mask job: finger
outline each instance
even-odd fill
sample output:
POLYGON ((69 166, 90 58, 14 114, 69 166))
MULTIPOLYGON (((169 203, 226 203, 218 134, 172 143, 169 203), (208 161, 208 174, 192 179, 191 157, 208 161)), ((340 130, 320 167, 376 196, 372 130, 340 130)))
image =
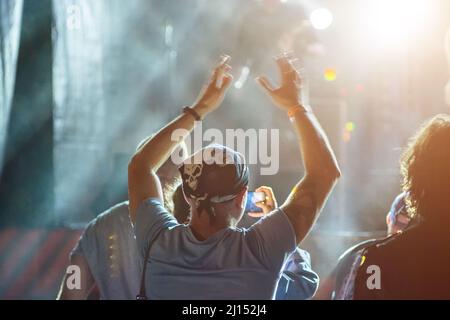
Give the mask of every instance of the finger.
MULTIPOLYGON (((272 188, 268 186, 261 186, 257 189, 256 190, 261 190, 261 192, 269 191, 273 189, 272 188)), ((260 191, 256 191, 258 192, 260 191)))
POLYGON ((292 82, 299 83, 300 76, 295 67, 291 66, 290 69, 290 71, 285 72, 282 76, 282 85, 285 85, 292 82))
POLYGON ((275 56, 276 61, 277 60, 283 58, 287 58, 289 59, 293 57, 294 53, 292 50, 288 50, 290 51, 285 51, 275 56))
POLYGON ((289 58, 289 63, 295 68, 296 68, 296 64, 298 64, 300 60, 300 59, 294 57, 290 57, 292 58, 289 58))
POLYGON ((289 59, 288 62, 291 67, 291 69, 296 71, 296 73, 297 71, 298 73, 301 68, 301 66, 300 59, 296 58, 291 58, 293 59, 289 59))
POLYGON ((220 76, 221 70, 220 68, 215 68, 212 73, 209 83, 209 84, 213 84, 216 85, 218 80, 220 76))
POLYGON ((231 75, 230 73, 232 69, 232 67, 228 65, 224 65, 221 69, 218 74, 217 80, 215 81, 218 81, 216 87, 219 89, 223 87, 223 82, 225 77, 227 77, 231 75))
POLYGON ((220 63, 216 68, 213 76, 212 81, 217 89, 222 89, 224 86, 224 82, 226 74, 230 72, 233 68, 227 63, 231 60, 229 56, 222 56, 222 59, 220 63))
POLYGON ((230 61, 231 57, 227 55, 222 55, 219 63, 213 71, 213 74, 212 74, 210 83, 215 83, 217 88, 219 88, 222 86, 217 86, 218 81, 224 72, 228 72, 227 69, 231 70, 231 66, 227 64, 230 61))
POLYGON ((282 78, 282 83, 284 84, 287 82, 292 82, 292 81, 296 82, 296 83, 300 81, 300 76, 296 70, 292 70, 292 71, 285 73, 282 78))
POLYGON ((275 92, 275 89, 269 80, 265 77, 260 77, 256 79, 259 83, 269 94, 273 93, 274 90, 275 92))
POLYGON ((221 90, 224 86, 225 78, 229 76, 230 76, 226 71, 226 65, 221 66, 223 67, 219 67, 216 78, 215 79, 215 88, 219 90, 221 90))
POLYGON ((226 65, 230 60, 232 58, 228 55, 222 55, 220 60, 219 67, 226 65))
POLYGON ((273 209, 277 206, 277 201, 275 197, 275 195, 272 188, 271 187, 263 186, 256 190, 256 192, 263 192, 266 196, 265 204, 273 209))
POLYGON ((303 83, 300 75, 297 73, 294 79, 294 81, 296 85, 298 88, 302 88, 302 85, 303 83))
POLYGON ((280 70, 280 73, 283 75, 287 73, 292 71, 292 67, 289 62, 289 60, 287 57, 283 56, 276 58, 276 62, 280 70))
POLYGON ((228 74, 224 75, 222 82, 221 90, 224 91, 228 89, 232 83, 234 78, 233 77, 231 74, 228 74))
POLYGON ((227 55, 222 55, 220 59, 220 61, 216 67, 215 69, 218 73, 221 69, 222 71, 226 65, 227 67, 229 60, 230 62, 231 57, 227 55))
POLYGON ((290 54, 284 54, 284 55, 278 58, 277 61, 281 74, 282 79, 282 83, 283 85, 293 80, 295 80, 300 77, 299 76, 298 70, 295 64, 299 61, 299 60, 293 57, 292 58, 290 54))
POLYGON ((275 209, 275 203, 272 197, 266 196, 266 197, 265 201, 261 202, 255 203, 256 206, 268 212, 269 212, 275 209))
POLYGON ((254 191, 257 192, 259 193, 260 192, 264 193, 267 198, 267 196, 266 187, 264 186, 262 186, 258 188, 254 191))
POLYGON ((262 212, 266 214, 267 214, 274 210, 275 208, 264 202, 258 202, 260 203, 255 203, 255 207, 256 206, 264 211, 262 212))
POLYGON ((255 205, 256 206, 261 209, 266 210, 264 211, 269 211, 273 209, 271 207, 267 202, 263 201, 265 202, 256 202, 255 205))
POLYGON ((287 51, 283 53, 283 56, 289 60, 295 59, 294 54, 294 52, 292 51, 287 51))
POLYGON ((300 75, 300 71, 298 70, 300 70, 299 61, 301 60, 297 59, 293 59, 289 60, 289 63, 291 67, 291 70, 297 74, 298 75, 300 75))
POLYGON ((274 195, 273 190, 271 187, 266 186, 262 186, 255 190, 257 192, 263 192, 266 196, 267 197, 273 198, 274 195))

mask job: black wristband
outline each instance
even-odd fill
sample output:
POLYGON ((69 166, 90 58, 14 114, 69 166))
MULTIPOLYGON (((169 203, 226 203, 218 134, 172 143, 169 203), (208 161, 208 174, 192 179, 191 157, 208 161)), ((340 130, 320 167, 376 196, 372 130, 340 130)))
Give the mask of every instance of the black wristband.
POLYGON ((202 119, 198 113, 192 108, 188 106, 186 107, 184 107, 183 110, 184 113, 189 114, 194 117, 195 120, 198 121, 202 121, 202 119))

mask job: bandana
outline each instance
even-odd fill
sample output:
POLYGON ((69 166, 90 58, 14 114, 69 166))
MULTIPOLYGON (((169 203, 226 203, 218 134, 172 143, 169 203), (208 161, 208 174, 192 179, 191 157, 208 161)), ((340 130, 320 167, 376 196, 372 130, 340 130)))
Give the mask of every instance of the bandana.
POLYGON ((183 182, 183 190, 186 196, 195 200, 199 212, 205 210, 212 216, 216 216, 212 203, 222 203, 234 199, 241 190, 248 185, 249 179, 249 169, 245 162, 243 155, 229 148, 219 145, 212 145, 203 149, 186 160, 179 170, 181 174, 183 182))

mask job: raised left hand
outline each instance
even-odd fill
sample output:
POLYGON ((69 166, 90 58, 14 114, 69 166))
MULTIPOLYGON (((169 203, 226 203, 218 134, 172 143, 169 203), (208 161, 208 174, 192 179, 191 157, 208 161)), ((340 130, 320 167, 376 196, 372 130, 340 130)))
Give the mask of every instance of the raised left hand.
POLYGON ((194 104, 194 108, 200 116, 204 117, 205 115, 210 113, 217 109, 223 101, 225 95, 233 80, 233 77, 230 73, 232 69, 228 63, 231 59, 230 56, 222 55, 220 62, 214 70, 211 77, 209 81, 203 88, 196 103, 194 104))

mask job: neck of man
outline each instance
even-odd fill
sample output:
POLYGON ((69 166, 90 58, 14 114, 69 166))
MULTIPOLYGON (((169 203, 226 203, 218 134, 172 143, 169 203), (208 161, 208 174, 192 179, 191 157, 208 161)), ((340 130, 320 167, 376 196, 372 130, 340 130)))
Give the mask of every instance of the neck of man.
POLYGON ((206 240, 213 235, 222 230, 231 227, 231 223, 229 219, 223 214, 218 214, 211 222, 211 218, 208 213, 204 211, 200 214, 194 209, 190 217, 192 217, 189 225, 193 233, 197 240, 202 241, 206 240))

